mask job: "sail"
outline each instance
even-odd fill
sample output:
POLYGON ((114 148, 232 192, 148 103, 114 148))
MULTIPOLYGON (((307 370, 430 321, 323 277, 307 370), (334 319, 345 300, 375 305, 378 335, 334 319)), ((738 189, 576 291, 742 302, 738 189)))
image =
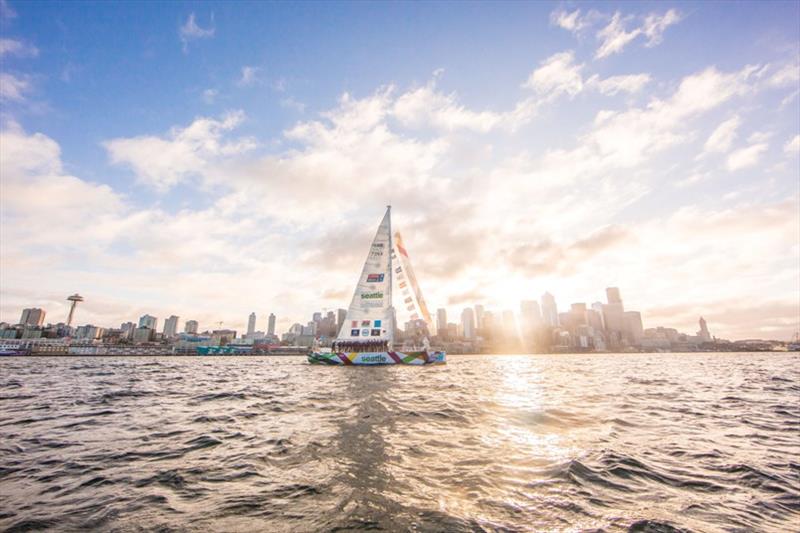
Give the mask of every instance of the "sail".
POLYGON ((394 247, 396 251, 397 260, 394 267, 394 272, 401 294, 402 304, 401 308, 411 313, 410 318, 413 320, 425 320, 429 331, 433 331, 433 322, 420 288, 417 282, 415 274, 411 265, 409 256, 399 231, 394 233, 394 247))
POLYGON ((392 275, 391 250, 392 246, 391 235, 390 207, 386 213, 377 231, 372 243, 344 321, 338 335, 338 340, 356 341, 361 340, 391 340, 393 331, 392 318, 392 275))

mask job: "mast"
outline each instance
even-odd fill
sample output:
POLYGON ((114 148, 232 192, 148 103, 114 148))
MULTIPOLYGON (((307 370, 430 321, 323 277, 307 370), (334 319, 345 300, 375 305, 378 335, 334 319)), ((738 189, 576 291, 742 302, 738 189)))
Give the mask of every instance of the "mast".
POLYGON ((393 291, 393 273, 392 256, 394 250, 392 240, 391 217, 391 205, 387 205, 387 211, 389 235, 389 244, 388 251, 389 255, 388 262, 388 282, 387 286, 388 290, 388 300, 389 304, 388 308, 389 316, 389 326, 387 329, 388 345, 390 349, 392 348, 394 329, 395 331, 395 315, 393 305, 392 293, 393 291))

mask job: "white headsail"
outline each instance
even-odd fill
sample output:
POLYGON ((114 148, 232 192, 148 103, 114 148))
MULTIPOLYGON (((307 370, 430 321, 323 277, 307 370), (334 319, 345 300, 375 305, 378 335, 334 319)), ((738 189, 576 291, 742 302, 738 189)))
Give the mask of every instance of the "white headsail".
POLYGON ((394 272, 398 286, 401 292, 402 304, 402 309, 410 313, 411 320, 421 320, 425 321, 428 327, 429 331, 433 331, 434 325, 411 264, 409 256, 399 231, 394 233, 394 247, 396 251, 396 260, 394 268, 394 272))
POLYGON ((338 340, 392 340, 393 329, 392 318, 392 261, 391 256, 392 242, 390 214, 392 209, 389 206, 373 240, 347 313, 338 335, 338 340))

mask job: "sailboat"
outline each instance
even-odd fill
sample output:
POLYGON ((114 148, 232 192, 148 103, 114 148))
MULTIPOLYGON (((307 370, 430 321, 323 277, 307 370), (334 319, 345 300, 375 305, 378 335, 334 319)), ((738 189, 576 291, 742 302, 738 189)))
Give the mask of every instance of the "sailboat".
POLYGON ((393 284, 395 280, 403 297, 404 310, 411 312, 412 323, 420 325, 419 331, 424 331, 432 326, 432 321, 409 260, 408 254, 399 233, 392 234, 391 219, 391 206, 388 206, 371 245, 344 321, 330 351, 314 350, 308 356, 308 362, 315 364, 348 365, 375 365, 398 364, 420 365, 445 363, 446 352, 429 350, 427 337, 422 333, 416 340, 421 341, 422 347, 404 345, 395 351, 396 310, 393 305, 393 284))

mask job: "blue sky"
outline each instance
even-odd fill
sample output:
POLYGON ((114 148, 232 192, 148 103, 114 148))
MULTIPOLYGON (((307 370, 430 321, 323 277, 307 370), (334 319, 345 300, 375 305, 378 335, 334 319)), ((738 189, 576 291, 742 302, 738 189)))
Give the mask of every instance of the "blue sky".
POLYGON ((109 326, 147 312, 242 326, 251 310, 299 322, 318 307, 344 307, 383 205, 391 201, 430 304, 458 315, 463 306, 481 303, 500 311, 550 289, 564 309, 573 301, 598 301, 606 285, 619 285, 629 306, 642 311, 646 327, 668 324, 691 332, 700 313, 720 335, 786 337, 798 327, 798 115, 798 55, 800 8, 796 2, 526 3, 105 3, 4 1, 0 15, 2 76, 0 320, 15 321, 22 306, 43 305, 55 321, 64 311, 63 296, 79 290, 86 298, 83 320, 109 326))

